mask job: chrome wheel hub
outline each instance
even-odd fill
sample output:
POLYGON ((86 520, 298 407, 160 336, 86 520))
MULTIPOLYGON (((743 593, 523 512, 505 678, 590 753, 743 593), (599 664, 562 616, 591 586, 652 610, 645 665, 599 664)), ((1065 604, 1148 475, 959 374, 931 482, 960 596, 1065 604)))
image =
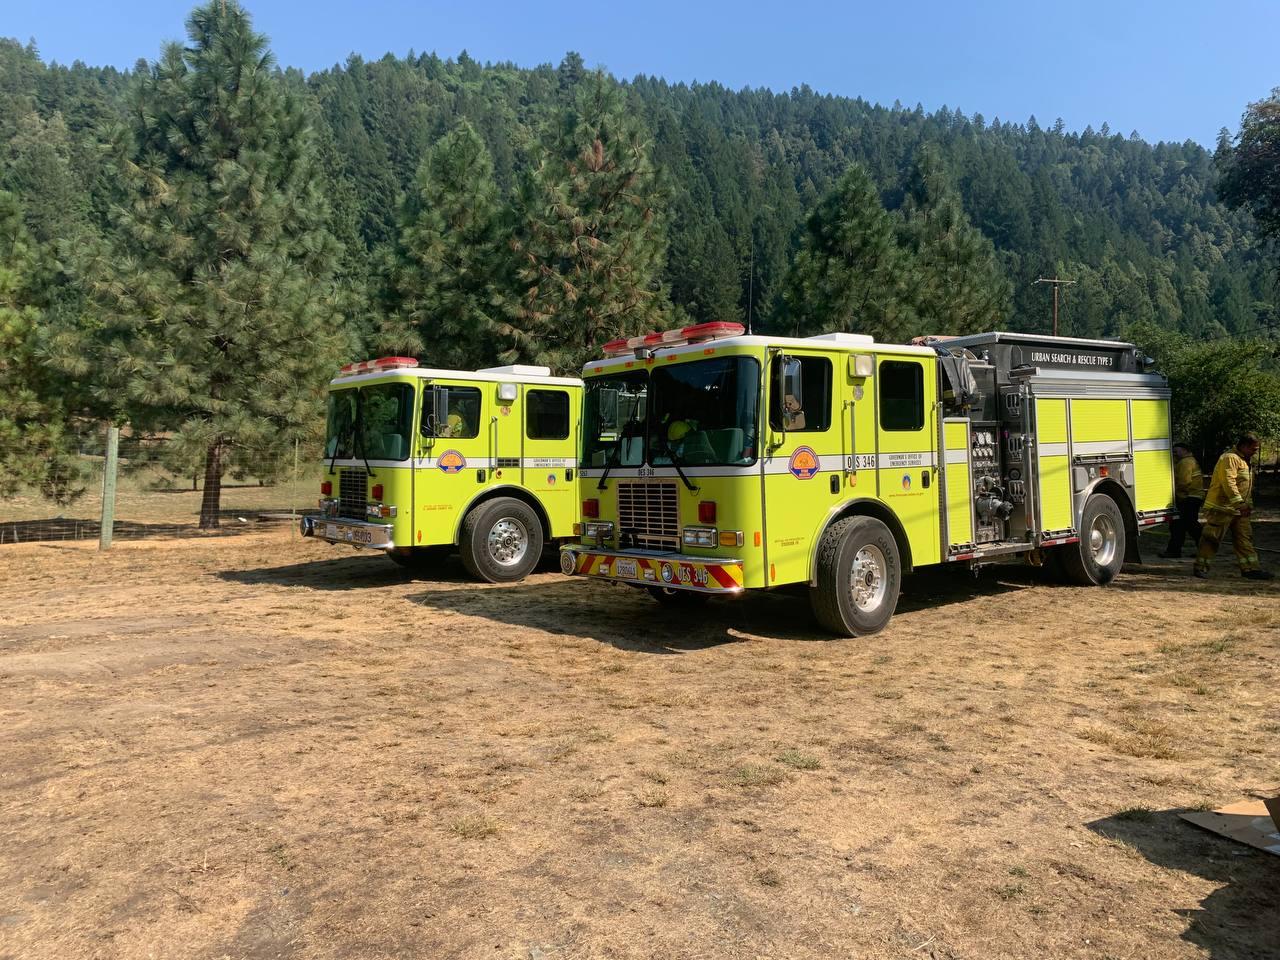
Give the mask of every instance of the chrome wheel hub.
POLYGON ((869 544, 860 549, 854 559, 851 575, 851 584, 854 604, 861 612, 870 612, 876 610, 884 601, 887 590, 886 576, 887 563, 883 553, 878 547, 869 544))
POLYGON ((1118 538, 1116 529, 1110 517, 1103 515, 1098 515, 1092 522, 1089 534, 1089 543, 1093 558, 1099 566, 1106 567, 1113 561, 1116 555, 1118 538))
POLYGON ((497 521, 490 529, 487 540, 488 551, 492 559, 498 564, 505 567, 517 565, 525 556, 529 548, 529 537, 527 529, 520 520, 508 516, 497 521))

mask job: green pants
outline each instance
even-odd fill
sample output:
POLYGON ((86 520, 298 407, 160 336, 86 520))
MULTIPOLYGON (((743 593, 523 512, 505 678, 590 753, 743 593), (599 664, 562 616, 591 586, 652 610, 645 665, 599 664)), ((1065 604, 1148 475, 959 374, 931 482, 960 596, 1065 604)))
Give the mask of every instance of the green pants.
POLYGON ((1253 541, 1250 519, 1238 515, 1206 510, 1203 516, 1204 524, 1199 543, 1195 564, 1197 570, 1207 571, 1211 560, 1218 550, 1227 531, 1231 532, 1234 551, 1242 572, 1259 569, 1259 560, 1253 541))

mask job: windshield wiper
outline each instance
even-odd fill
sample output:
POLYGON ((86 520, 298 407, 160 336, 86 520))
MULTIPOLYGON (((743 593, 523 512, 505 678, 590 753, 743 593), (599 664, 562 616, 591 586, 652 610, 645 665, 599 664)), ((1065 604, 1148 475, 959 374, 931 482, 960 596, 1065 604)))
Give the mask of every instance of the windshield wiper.
POLYGON ((363 408, 363 388, 358 388, 356 396, 356 414, 354 428, 354 438, 358 444, 368 477, 375 479, 376 475, 369 463, 364 439, 363 408))
POLYGON ((679 477, 690 492, 696 492, 700 489, 691 482, 684 472, 678 457, 671 445, 664 431, 659 428, 658 433, 659 438, 669 457, 672 465, 676 471, 679 477))
POLYGON ((612 458, 603 471, 597 486, 598 490, 603 491, 607 488, 606 484, 609 474, 614 466, 620 466, 622 446, 626 438, 626 433, 628 428, 639 422, 637 417, 640 407, 638 394, 632 412, 628 420, 619 431, 619 436, 614 445, 612 458))

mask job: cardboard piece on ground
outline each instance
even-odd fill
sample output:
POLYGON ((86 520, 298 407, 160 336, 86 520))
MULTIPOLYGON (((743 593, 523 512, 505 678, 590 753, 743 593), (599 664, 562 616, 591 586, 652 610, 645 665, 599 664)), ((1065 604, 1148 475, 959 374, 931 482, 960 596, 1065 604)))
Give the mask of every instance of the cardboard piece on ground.
POLYGON ((1280 795, 1270 799, 1242 801, 1211 811, 1184 813, 1180 815, 1184 820, 1220 835, 1276 855, 1280 855, 1280 795))

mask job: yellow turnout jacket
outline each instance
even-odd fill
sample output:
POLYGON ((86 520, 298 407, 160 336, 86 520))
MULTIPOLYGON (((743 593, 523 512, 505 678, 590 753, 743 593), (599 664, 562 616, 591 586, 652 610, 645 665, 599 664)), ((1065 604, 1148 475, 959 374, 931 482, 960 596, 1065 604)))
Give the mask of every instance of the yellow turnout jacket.
POLYGON ((1203 507, 1204 511, 1215 511, 1223 514, 1238 515, 1242 507, 1252 507, 1252 478, 1248 462, 1241 457, 1234 451, 1228 451, 1220 457, 1215 467, 1203 507))
POLYGON ((1198 462, 1193 455, 1188 454, 1176 460, 1174 469, 1175 489, 1175 499, 1179 501, 1192 497, 1199 498, 1204 498, 1204 477, 1198 462))

